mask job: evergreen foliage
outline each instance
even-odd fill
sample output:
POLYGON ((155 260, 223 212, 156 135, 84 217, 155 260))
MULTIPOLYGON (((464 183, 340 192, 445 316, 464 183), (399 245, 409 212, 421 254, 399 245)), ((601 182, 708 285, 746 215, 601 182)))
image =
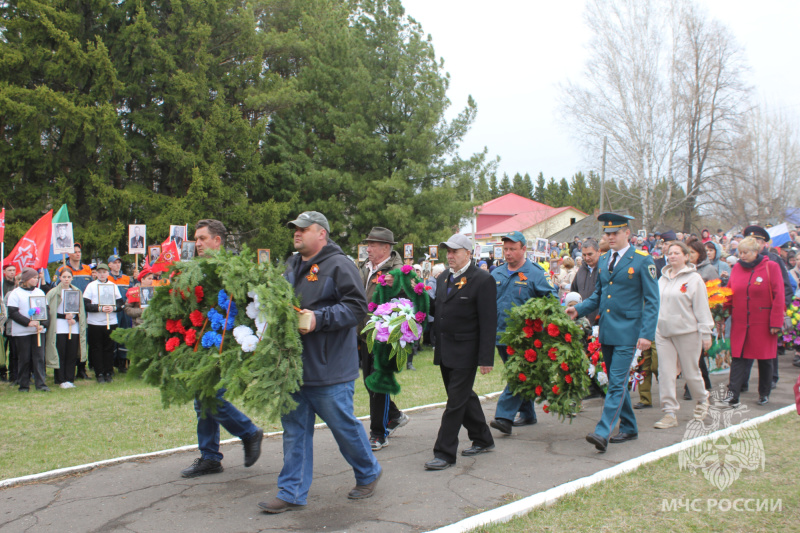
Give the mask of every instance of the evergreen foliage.
POLYGON ((173 266, 170 285, 157 287, 148 307, 142 315, 143 321, 140 327, 116 330, 112 336, 115 340, 126 345, 131 362, 131 370, 149 384, 160 387, 164 406, 188 402, 197 398, 205 408, 215 409, 217 391, 225 387, 227 399, 241 398, 247 407, 266 414, 273 420, 291 411, 296 405, 292 397, 302 383, 302 348, 298 331, 298 320, 293 305, 298 305, 292 287, 272 265, 254 263, 254 254, 245 246, 240 256, 225 251, 215 252, 173 266), (244 325, 256 330, 255 321, 244 312, 252 294, 256 295, 260 305, 259 319, 268 323, 254 352, 244 352, 233 336, 233 327, 222 326, 222 343, 218 346, 203 347, 200 340, 214 328, 208 314, 212 308, 223 315, 236 315, 231 326, 244 325), (219 307, 220 293, 224 289, 233 304, 219 307), (202 295, 198 296, 197 287, 202 287, 202 295), (242 310, 234 314, 232 307, 242 310))

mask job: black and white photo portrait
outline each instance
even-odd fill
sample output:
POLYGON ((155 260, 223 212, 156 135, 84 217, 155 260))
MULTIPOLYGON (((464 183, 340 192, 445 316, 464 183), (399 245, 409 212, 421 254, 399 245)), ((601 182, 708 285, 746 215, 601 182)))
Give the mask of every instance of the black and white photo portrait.
POLYGON ((179 250, 182 248, 182 244, 186 237, 186 225, 170 225, 170 240, 176 243, 176 245, 179 250))
POLYGON ((142 224, 143 225, 129 225, 129 247, 128 254, 146 254, 146 226, 142 224))
POLYGON ((81 293, 77 290, 68 289, 62 291, 64 312, 66 314, 78 314, 80 311, 80 305, 81 293))
POLYGON ((180 261, 187 261, 193 259, 195 255, 195 241, 184 241, 181 246, 180 251, 180 261))
POLYGON ((140 287, 140 306, 143 308, 148 308, 149 302, 152 298, 154 294, 155 287, 140 287))
POLYGON ((151 266, 157 261, 160 256, 161 252, 161 245, 152 245, 148 247, 149 255, 149 260, 151 266))
POLYGON ((98 291, 98 306, 116 306, 116 285, 112 283, 100 283, 97 285, 98 291))
POLYGON ((74 252, 72 223, 68 222, 62 223, 53 223, 53 236, 52 241, 55 254, 73 253, 74 252))

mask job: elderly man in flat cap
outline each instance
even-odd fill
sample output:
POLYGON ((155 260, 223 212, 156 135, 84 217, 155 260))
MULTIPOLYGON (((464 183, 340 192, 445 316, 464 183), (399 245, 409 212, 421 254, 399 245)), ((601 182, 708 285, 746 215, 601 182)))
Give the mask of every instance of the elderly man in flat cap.
POLYGON ((477 395, 472 389, 478 368, 485 375, 492 370, 495 352, 495 329, 497 324, 496 283, 489 273, 476 267, 470 260, 472 245, 469 238, 461 234, 455 234, 439 246, 446 248, 449 268, 437 278, 436 298, 431 301, 431 308, 437 327, 434 364, 439 365, 448 397, 434 449, 434 459, 425 464, 425 469, 442 470, 454 465, 457 457, 458 435, 462 424, 467 430, 472 446, 462 451, 462 456, 474 456, 494 449, 494 442, 477 395))
MULTIPOLYGON (((392 270, 401 268, 404 263, 400 255, 391 248, 398 243, 394 241, 393 232, 386 228, 374 226, 365 240, 367 247, 368 259, 360 269, 361 282, 365 289, 367 302, 371 302, 377 285, 378 277, 392 270)), ((397 429, 407 424, 410 418, 399 410, 388 394, 374 391, 367 386, 370 399, 370 446, 373 451, 378 451, 389 444, 388 437, 397 429)), ((366 335, 359 333, 359 350, 365 385, 367 377, 374 372, 374 355, 367 349, 366 335)), ((359 325, 358 332, 362 331, 366 324, 366 319, 359 325)))

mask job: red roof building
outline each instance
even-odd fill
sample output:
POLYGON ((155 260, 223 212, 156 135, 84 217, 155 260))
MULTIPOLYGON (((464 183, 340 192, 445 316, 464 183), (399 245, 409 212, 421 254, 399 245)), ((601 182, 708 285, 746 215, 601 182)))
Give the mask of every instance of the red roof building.
POLYGON ((571 206, 555 208, 520 196, 512 193, 489 201, 475 208, 476 220, 476 240, 485 242, 497 240, 504 235, 514 231, 521 231, 529 241, 539 237, 545 238, 568 227, 589 215, 571 206))

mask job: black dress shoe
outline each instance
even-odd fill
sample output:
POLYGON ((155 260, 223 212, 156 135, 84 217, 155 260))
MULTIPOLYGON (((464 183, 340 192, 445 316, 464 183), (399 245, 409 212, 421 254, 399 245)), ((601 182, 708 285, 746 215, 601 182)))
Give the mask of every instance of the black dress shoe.
POLYGON ((461 455, 466 457, 478 455, 484 453, 491 451, 495 448, 495 444, 491 444, 491 445, 483 447, 475 445, 462 451, 461 455))
POLYGON ((524 418, 521 416, 517 416, 514 421, 513 424, 514 427, 518 427, 530 425, 533 425, 537 423, 537 419, 535 418, 532 419, 524 418))
POLYGON ((444 470, 454 465, 442 459, 436 458, 424 464, 426 470, 444 470))
POLYGON ((259 459, 261 452, 261 446, 263 438, 263 430, 259 428, 253 436, 247 439, 241 439, 244 447, 244 467, 250 467, 259 459))
POLYGON ((194 461, 192 465, 181 472, 182 477, 189 478, 210 474, 219 473, 223 471, 223 468, 220 461, 216 461, 209 459, 199 458, 194 461))
POLYGON ((586 435, 586 441, 594 445, 598 451, 602 452, 606 452, 607 446, 608 443, 606 439, 600 436, 593 432, 586 435))
MULTIPOLYGON (((642 409, 651 408, 653 407, 652 404, 647 404, 640 402, 633 406, 634 409, 642 409)), ((612 441, 613 443, 613 438, 612 441)))
POLYGON ((620 432, 609 439, 609 443, 620 443, 624 442, 638 439, 638 433, 626 433, 620 432))
POLYGON ((765 405, 769 403, 769 397, 767 396, 761 396, 758 402, 759 405, 765 405))
POLYGON ((496 429, 502 433, 506 435, 512 435, 512 424, 509 420, 501 418, 494 418, 489 424, 491 427, 496 429))

